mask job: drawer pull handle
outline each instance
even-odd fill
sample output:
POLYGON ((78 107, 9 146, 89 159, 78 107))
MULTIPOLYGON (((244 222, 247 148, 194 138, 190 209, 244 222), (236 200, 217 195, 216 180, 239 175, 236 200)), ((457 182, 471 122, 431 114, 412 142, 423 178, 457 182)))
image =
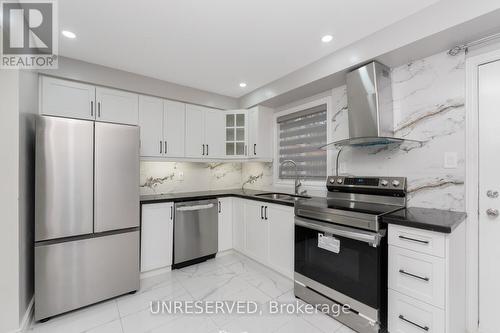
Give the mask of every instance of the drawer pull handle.
POLYGON ((427 281, 431 280, 427 277, 424 277, 420 276, 410 273, 409 273, 402 269, 401 270, 400 268, 399 273, 416 278, 421 280, 429 282, 427 281))
POLYGON ((429 331, 429 327, 427 326, 422 326, 411 321, 407 319, 402 315, 399 315, 399 319, 408 323, 415 326, 416 327, 420 329, 425 331, 429 331))
POLYGON ((429 241, 421 240, 408 237, 400 235, 399 234, 399 238, 405 240, 417 242, 423 244, 429 244, 429 241))

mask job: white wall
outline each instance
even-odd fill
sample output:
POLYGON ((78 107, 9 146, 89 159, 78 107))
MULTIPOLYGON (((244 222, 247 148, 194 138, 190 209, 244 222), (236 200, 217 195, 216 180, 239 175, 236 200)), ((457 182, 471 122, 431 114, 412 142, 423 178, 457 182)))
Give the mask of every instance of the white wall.
POLYGON ((7 332, 17 329, 19 324, 19 261, 18 212, 19 137, 19 72, 15 70, 0 70, 0 178, 0 219, 1 223, 0 244, 0 332, 7 332))
POLYGON ((38 112, 38 74, 26 70, 22 70, 19 76, 19 209, 19 311, 21 318, 27 310, 34 293, 34 235, 35 173, 35 117, 38 112))

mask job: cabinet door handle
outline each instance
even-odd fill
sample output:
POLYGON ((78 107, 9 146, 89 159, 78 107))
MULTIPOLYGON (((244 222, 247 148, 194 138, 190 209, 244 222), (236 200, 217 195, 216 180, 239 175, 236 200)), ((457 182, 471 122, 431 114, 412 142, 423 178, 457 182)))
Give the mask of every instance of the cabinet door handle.
POLYGON ((404 240, 417 242, 423 244, 429 244, 429 241, 421 240, 417 239, 404 236, 400 235, 399 234, 399 238, 404 240))
POLYGON ((208 157, 209 153, 209 146, 207 143, 206 148, 206 154, 208 157))
POLYGON ((256 155, 256 144, 254 144, 254 155, 256 155))
POLYGON ((267 212, 268 206, 265 206, 264 209, 264 216, 265 220, 268 220, 267 212))
POLYGON ((265 219, 264 218, 263 212, 264 206, 261 206, 261 219, 265 219))
POLYGON ((204 157, 205 153, 205 146, 206 145, 202 144, 202 154, 204 157))
POLYGON ((170 220, 174 219, 173 218, 173 206, 171 206, 170 209, 170 220))
POLYGON ((245 145, 244 150, 244 155, 247 156, 248 155, 247 150, 247 145, 245 145))
POLYGON ((400 313, 399 318, 400 319, 420 329, 425 331, 429 331, 429 327, 427 326, 422 326, 418 324, 414 323, 414 322, 407 319, 402 315, 400 313))
POLYGON ((102 117, 101 116, 101 102, 98 102, 97 105, 98 112, 97 113, 98 118, 102 117))
POLYGON ((91 117, 95 116, 94 115, 94 101, 91 101, 91 117))
POLYGON ((427 282, 431 279, 430 278, 426 277, 424 277, 407 272, 405 270, 401 269, 400 268, 399 273, 405 275, 422 280, 427 282))
POLYGON ((167 141, 164 141, 164 153, 167 154, 167 141))
POLYGON ((160 142, 159 149, 160 147, 159 151, 160 149, 160 154, 162 154, 162 145, 163 147, 162 142, 160 139, 160 142))
POLYGON ((218 205, 218 212, 221 213, 221 203, 219 200, 218 205))

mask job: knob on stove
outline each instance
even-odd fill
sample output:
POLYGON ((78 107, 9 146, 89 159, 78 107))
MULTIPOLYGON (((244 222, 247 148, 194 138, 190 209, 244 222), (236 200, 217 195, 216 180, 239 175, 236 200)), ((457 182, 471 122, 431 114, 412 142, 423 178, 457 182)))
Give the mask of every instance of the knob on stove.
POLYGON ((342 184, 343 183, 343 179, 341 178, 337 178, 337 182, 338 184, 342 184))
POLYGON ((396 180, 394 180, 393 179, 392 184, 394 187, 398 187, 400 185, 400 181, 396 180))
POLYGON ((388 185, 388 181, 384 179, 380 181, 380 184, 385 187, 386 186, 388 185))
POLYGON ((329 180, 330 184, 334 184, 335 183, 335 179, 334 178, 330 178, 329 180))

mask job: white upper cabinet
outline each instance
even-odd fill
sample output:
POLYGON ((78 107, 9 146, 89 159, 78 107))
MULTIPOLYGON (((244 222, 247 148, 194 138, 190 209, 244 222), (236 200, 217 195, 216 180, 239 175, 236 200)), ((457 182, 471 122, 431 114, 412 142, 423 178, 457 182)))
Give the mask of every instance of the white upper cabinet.
POLYGON ((224 158, 224 111, 193 105, 186 105, 186 118, 185 147, 186 157, 195 158, 224 158))
POLYGON ((193 158, 200 158, 204 157, 205 153, 205 118, 204 116, 205 108, 193 105, 186 105, 186 113, 185 136, 185 156, 193 158))
POLYGON ((158 98, 140 95, 139 98, 139 124, 141 128, 141 156, 146 157, 184 157, 184 141, 185 119, 185 104, 166 100, 158 98))
POLYGON ((163 124, 164 146, 163 152, 166 157, 183 157, 185 149, 185 140, 186 104, 173 101, 165 100, 163 101, 164 119, 163 124))
POLYGON ((273 110, 262 106, 258 106, 248 110, 248 157, 258 159, 273 159, 273 150, 274 142, 273 138, 274 130, 274 123, 273 110))
POLYGON ((231 110, 229 111, 225 111, 224 127, 225 135, 224 133, 225 153, 225 157, 230 158, 240 158, 248 156, 247 155, 248 123, 247 110, 231 110))
POLYGON ((97 114, 96 120, 100 121, 134 125, 138 125, 138 95, 136 94, 114 89, 112 89, 101 87, 96 87, 96 92, 97 114))
POLYGON ((58 79, 49 77, 40 76, 40 113, 46 115, 58 116, 71 118, 95 120, 95 86, 84 84, 71 81, 58 79))
POLYGON ((139 96, 139 118, 141 145, 141 156, 150 157, 158 157, 163 156, 164 149, 163 138, 163 130, 164 108, 163 101, 162 99, 146 96, 139 96))
POLYGON ((205 112, 205 157, 212 158, 223 158, 225 154, 224 153, 224 112, 220 110, 212 109, 207 109, 205 112))

